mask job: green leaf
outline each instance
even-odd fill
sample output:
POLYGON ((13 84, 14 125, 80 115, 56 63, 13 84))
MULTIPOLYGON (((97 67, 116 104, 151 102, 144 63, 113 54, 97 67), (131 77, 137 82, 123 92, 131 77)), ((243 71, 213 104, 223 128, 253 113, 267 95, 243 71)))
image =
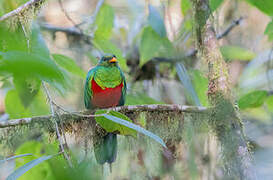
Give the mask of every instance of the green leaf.
POLYGON ((127 71, 128 69, 126 62, 126 59, 123 57, 122 52, 118 47, 109 40, 101 39, 95 37, 95 39, 93 41, 94 45, 105 53, 110 53, 116 55, 116 56, 118 60, 119 64, 123 71, 127 71))
POLYGON ((24 106, 21 101, 17 91, 15 90, 11 90, 6 94, 5 101, 5 107, 6 111, 9 115, 11 119, 14 119, 27 117, 36 116, 49 114, 49 108, 47 104, 46 103, 46 99, 43 93, 40 90, 38 93, 33 99, 28 107, 24 107, 24 106))
POLYGON ((245 0, 249 3, 257 8, 264 13, 270 16, 273 16, 273 1, 271 0, 245 0))
POLYGON ((272 41, 273 39, 273 20, 270 22, 269 22, 265 30, 264 34, 268 36, 269 41, 272 41))
MULTIPOLYGON (((117 131, 122 135, 130 135, 134 137, 137 135, 135 130, 132 130, 132 129, 122 125, 120 123, 116 123, 103 116, 97 116, 99 117, 95 117, 96 122, 104 129, 108 132, 113 132, 117 131)), ((115 111, 111 111, 108 113, 112 116, 120 118, 129 122, 132 122, 132 120, 125 115, 121 113, 115 111)), ((108 111, 104 110, 97 110, 95 114, 104 114, 108 111)))
POLYGON ((253 59, 254 57, 255 59, 256 54, 253 52, 244 48, 242 48, 238 46, 223 46, 219 48, 223 56, 226 60, 235 60, 248 61, 253 59))
POLYGON ((136 105, 151 104, 164 104, 163 102, 159 101, 156 100, 150 97, 143 93, 140 93, 136 94, 128 94, 126 97, 126 105, 136 105))
POLYGON ((187 99, 193 104, 197 106, 201 106, 201 103, 195 89, 194 90, 193 84, 191 78, 190 78, 186 68, 185 67, 182 63, 176 63, 176 71, 179 78, 184 88, 187 99))
POLYGON ((273 112, 273 95, 272 95, 268 97, 265 102, 269 111, 272 112, 273 112))
POLYGON ((4 73, 8 73, 13 75, 15 74, 19 76, 21 75, 35 78, 46 81, 50 83, 55 82, 62 84, 66 83, 65 82, 65 79, 63 74, 59 68, 57 66, 51 59, 41 56, 38 54, 29 53, 25 52, 17 51, 10 51, 6 52, 0 52, 0 74, 4 73))
MULTIPOLYGON (((4 160, 0 160, 0 164, 8 161, 13 160, 17 158, 19 158, 27 156, 31 156, 32 154, 31 153, 27 153, 27 154, 16 155, 5 159, 4 160)), ((1 166, 0 165, 0 167, 1 167, 1 166)))
POLYGON ((212 12, 214 11, 222 4, 223 0, 211 0, 209 1, 210 5, 210 8, 212 12))
POLYGON ((148 21, 150 25, 158 35, 162 37, 166 37, 166 32, 164 23, 163 19, 158 11, 154 6, 150 5, 149 6, 149 12, 148 21))
POLYGON ((21 176, 32 168, 38 165, 44 161, 53 158, 51 157, 55 157, 52 155, 48 155, 50 156, 43 156, 32 161, 31 161, 17 169, 7 177, 7 180, 15 180, 21 176))
POLYGON ((264 101, 265 101, 268 95, 267 91, 259 90, 255 91, 253 91, 241 97, 238 101, 238 105, 240 109, 253 108, 259 107, 259 106, 263 105, 264 101))
POLYGON ((69 72, 82 78, 85 78, 86 74, 76 63, 74 60, 66 56, 59 54, 52 54, 52 56, 56 63, 63 68, 69 72))
POLYGON ((11 119, 15 119, 23 117, 30 117, 31 115, 30 111, 24 107, 20 100, 19 96, 16 90, 11 90, 6 94, 5 101, 5 105, 6 113, 8 113, 11 119))
POLYGON ((42 82, 38 79, 30 77, 27 77, 14 75, 13 82, 17 92, 21 100, 21 103, 25 106, 23 107, 28 107, 39 91, 41 83, 42 82))
POLYGON ((194 88, 202 105, 203 106, 207 107, 209 105, 208 100, 207 94, 208 88, 208 79, 204 76, 202 72, 198 70, 194 70, 190 73, 194 88))
POLYGON ((188 12, 192 7, 190 0, 181 0, 181 8, 183 16, 187 16, 186 15, 188 12))
POLYGON ((120 118, 110 115, 104 114, 103 116, 108 119, 114 122, 122 125, 135 130, 136 131, 145 135, 151 138, 162 145, 163 147, 167 148, 166 145, 162 139, 156 135, 149 131, 148 131, 141 127, 130 122, 120 118))
POLYGON ((145 27, 142 33, 140 45, 140 65, 142 65, 154 57, 161 55, 161 57, 169 57, 174 54, 174 49, 171 42, 169 41, 167 37, 162 38, 155 32, 151 26, 147 26, 149 27, 145 27))
MULTIPOLYGON (((28 163, 38 158, 54 154, 57 154, 59 149, 59 145, 57 141, 50 142, 50 144, 46 143, 43 144, 43 143, 35 141, 26 141, 26 142, 19 146, 16 150, 15 154, 31 153, 34 155, 32 156, 27 156, 21 159, 16 159, 15 164, 16 162, 16 168, 18 168, 22 167, 28 163)), ((54 158, 42 163, 35 167, 30 169, 19 178, 21 180, 29 180, 48 179, 46 180, 53 179, 59 179, 54 172, 57 169, 62 169, 62 167, 55 167, 58 166, 65 166, 64 159, 61 155, 60 158, 54 158)), ((58 173, 62 173, 59 170, 58 173)))
POLYGON ((97 26, 97 28, 95 32, 95 38, 99 39, 103 39, 107 40, 110 39, 111 35, 112 35, 112 31, 114 24, 114 11, 112 7, 104 3, 100 10, 96 18, 96 20, 95 22, 97 26))

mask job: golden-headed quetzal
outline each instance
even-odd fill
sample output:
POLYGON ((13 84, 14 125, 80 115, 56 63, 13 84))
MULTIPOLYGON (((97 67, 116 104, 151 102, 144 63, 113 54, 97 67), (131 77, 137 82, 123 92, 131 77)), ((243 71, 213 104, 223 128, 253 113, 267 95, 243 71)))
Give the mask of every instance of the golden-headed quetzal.
MULTIPOLYGON (((90 70, 87 75, 85 84, 84 93, 84 97, 85 107, 88 109, 102 108, 106 108, 124 105, 126 92, 126 83, 124 75, 118 64, 117 60, 115 55, 104 55, 99 61, 98 65, 90 70)), ((109 163, 110 164, 115 161, 117 153, 117 135, 112 133, 107 133, 105 136, 101 137, 94 143, 94 151, 96 159, 99 164, 109 163)))

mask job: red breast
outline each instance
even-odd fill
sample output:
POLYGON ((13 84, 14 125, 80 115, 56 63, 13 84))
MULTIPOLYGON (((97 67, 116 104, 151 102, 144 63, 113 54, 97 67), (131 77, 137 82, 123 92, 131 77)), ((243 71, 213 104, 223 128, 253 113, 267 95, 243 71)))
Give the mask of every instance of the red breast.
POLYGON ((113 107, 117 106, 120 100, 122 92, 123 83, 113 88, 108 88, 102 89, 92 78, 91 87, 93 93, 93 97, 91 97, 92 104, 96 107, 100 108, 104 108, 113 107))

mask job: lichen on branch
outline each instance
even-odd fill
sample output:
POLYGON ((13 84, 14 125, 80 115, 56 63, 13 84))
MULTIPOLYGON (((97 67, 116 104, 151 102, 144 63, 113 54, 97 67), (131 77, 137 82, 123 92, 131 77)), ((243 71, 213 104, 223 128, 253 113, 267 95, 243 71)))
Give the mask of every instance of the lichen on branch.
POLYGON ((214 132, 221 144, 223 170, 226 179, 254 179, 255 175, 251 169, 251 156, 247 144, 243 130, 243 125, 239 116, 233 100, 231 94, 229 79, 228 68, 226 62, 225 62, 219 49, 219 44, 214 29, 208 0, 192 0, 193 8, 194 6, 195 28, 196 44, 198 52, 198 56, 203 62, 207 64, 208 70, 208 78, 209 82, 207 95, 210 103, 214 108, 210 113, 209 125, 214 132), (245 153, 241 153, 242 149, 246 150, 245 153))

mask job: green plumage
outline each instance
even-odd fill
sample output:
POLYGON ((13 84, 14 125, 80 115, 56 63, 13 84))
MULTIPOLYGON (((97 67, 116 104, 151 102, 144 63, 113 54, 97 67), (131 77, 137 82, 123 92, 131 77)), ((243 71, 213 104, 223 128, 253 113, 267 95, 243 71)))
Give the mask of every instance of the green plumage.
POLYGON ((123 82, 122 95, 120 102, 118 105, 120 106, 124 105, 125 101, 126 90, 127 90, 126 82, 124 74, 118 66, 114 66, 106 67, 103 65, 99 64, 88 72, 86 79, 84 91, 84 100, 86 109, 90 109, 94 108, 90 100, 93 96, 92 88, 91 84, 91 80, 94 79, 96 82, 102 89, 107 88, 113 88, 117 86, 122 82, 123 82))
MULTIPOLYGON (((88 73, 86 79, 84 91, 84 98, 85 108, 90 109, 97 108, 92 102, 96 93, 94 87, 92 87, 92 80, 103 90, 110 90, 108 89, 119 87, 122 82, 122 86, 121 93, 119 90, 120 99, 118 99, 117 106, 122 106, 125 102, 126 88, 126 83, 125 78, 123 73, 116 62, 116 59, 114 55, 109 55, 101 58, 97 66, 91 69, 88 73)), ((117 135, 112 133, 108 133, 104 136, 101 136, 98 131, 96 134, 97 137, 93 139, 94 151, 96 159, 99 164, 109 163, 111 164, 116 159, 117 151, 117 135)), ((114 96, 116 94, 110 94, 114 96)))

